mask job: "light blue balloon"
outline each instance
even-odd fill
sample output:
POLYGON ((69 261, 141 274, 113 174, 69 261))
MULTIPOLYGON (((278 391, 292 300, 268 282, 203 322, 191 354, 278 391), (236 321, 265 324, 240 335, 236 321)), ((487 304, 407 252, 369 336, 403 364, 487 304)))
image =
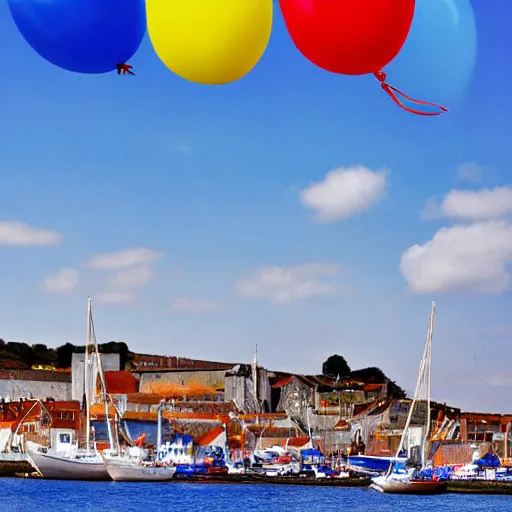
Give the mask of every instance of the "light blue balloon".
POLYGON ((410 33, 400 53, 386 69, 389 83, 416 99, 442 104, 449 109, 463 99, 471 81, 475 67, 477 48, 477 33, 474 12, 469 0, 416 0, 416 7, 410 33))
POLYGON ((115 70, 118 64, 123 64, 133 57, 142 42, 147 26, 146 19, 145 0, 8 0, 8 4, 15 23, 21 34, 30 46, 42 57, 53 64, 70 71, 85 73, 103 73, 115 70))

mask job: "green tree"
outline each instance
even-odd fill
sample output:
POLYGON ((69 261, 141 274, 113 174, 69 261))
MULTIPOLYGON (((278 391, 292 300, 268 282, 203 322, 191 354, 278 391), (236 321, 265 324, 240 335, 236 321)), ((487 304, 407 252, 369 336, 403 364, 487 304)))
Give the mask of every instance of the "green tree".
POLYGON ((31 346, 25 343, 9 342, 3 347, 5 351, 19 357, 15 357, 15 359, 21 358, 21 359, 28 367, 32 366, 34 359, 34 352, 31 346))
POLYGON ((360 379, 366 382, 370 382, 378 384, 384 384, 388 379, 382 370, 376 367, 368 367, 362 369, 356 370, 351 372, 350 377, 354 379, 360 379))
POLYGON ((69 342, 57 348, 57 363, 60 368, 67 368, 71 367, 72 355, 76 348, 74 345, 69 342))
POLYGON ((350 374, 351 370, 349 366, 344 357, 337 354, 331 356, 323 363, 322 368, 322 373, 323 375, 335 378, 339 375, 340 378, 346 377, 350 374))
POLYGON ((133 354, 129 350, 128 346, 125 342, 112 341, 99 345, 99 352, 107 354, 120 354, 120 368, 124 370, 127 364, 133 361, 133 354))
POLYGON ((34 363, 39 364, 45 364, 52 363, 51 353, 48 348, 45 344, 32 344, 33 355, 33 359, 34 363))

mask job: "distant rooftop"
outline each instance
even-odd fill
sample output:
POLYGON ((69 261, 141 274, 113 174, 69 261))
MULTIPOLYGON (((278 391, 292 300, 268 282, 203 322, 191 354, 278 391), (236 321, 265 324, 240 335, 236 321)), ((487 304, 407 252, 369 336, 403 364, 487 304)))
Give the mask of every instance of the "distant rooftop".
POLYGON ((157 355, 149 354, 134 354, 133 362, 137 371, 174 370, 226 370, 231 368, 237 363, 231 363, 212 361, 199 360, 185 357, 157 355))
POLYGON ((71 372, 60 372, 44 370, 6 369, 0 369, 0 380, 10 380, 33 381, 59 382, 63 382, 67 383, 71 382, 71 372))

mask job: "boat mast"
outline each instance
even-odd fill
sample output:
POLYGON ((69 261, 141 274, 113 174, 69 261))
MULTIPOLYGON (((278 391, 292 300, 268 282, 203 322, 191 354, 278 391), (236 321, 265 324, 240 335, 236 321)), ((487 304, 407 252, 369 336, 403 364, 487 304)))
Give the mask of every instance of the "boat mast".
POLYGON ((87 340, 85 348, 84 359, 84 380, 85 392, 86 424, 86 453, 89 454, 90 436, 90 401, 89 378, 89 347, 91 343, 91 300, 88 296, 88 309, 87 332, 87 340))
MULTIPOLYGON (((432 301, 432 307, 423 356, 420 365, 414 397, 410 407, 406 422, 398 448, 396 452, 396 457, 398 457, 404 446, 406 437, 413 415, 415 405, 419 401, 424 382, 426 379, 427 389, 427 398, 426 402, 427 408, 427 422, 426 431, 430 430, 429 429, 430 417, 430 371, 431 349, 431 345, 433 329, 433 325, 435 312, 435 303, 432 301), (428 363, 428 369, 426 369, 428 363)), ((422 468, 424 466, 426 442, 422 442, 422 468)), ((425 439, 429 435, 425 432, 425 439)))
POLYGON ((435 311, 436 309, 435 302, 432 302, 432 306, 429 324, 427 339, 428 348, 426 378, 426 404, 427 408, 426 415, 426 422, 425 433, 422 442, 422 469, 424 469, 426 465, 426 461, 427 441, 430 435, 431 423, 431 372, 432 350, 432 341, 434 325, 435 311))
POLYGON ((256 413, 260 412, 260 407, 258 393, 258 346, 256 343, 255 347, 255 351, 252 368, 253 378, 253 393, 255 408, 256 413))
POLYGON ((163 398, 159 403, 157 410, 157 452, 156 459, 159 459, 160 455, 162 440, 162 409, 165 404, 165 400, 163 398))
POLYGON ((109 447, 111 451, 114 451, 114 444, 111 424, 109 414, 109 404, 104 373, 102 365, 101 358, 95 332, 94 325, 92 318, 92 313, 91 300, 89 297, 89 301, 91 313, 91 328, 93 336, 92 336, 94 344, 96 360, 97 364, 97 370, 99 374, 102 390, 102 396, 104 404, 105 410, 105 419, 106 423, 109 442, 109 447))

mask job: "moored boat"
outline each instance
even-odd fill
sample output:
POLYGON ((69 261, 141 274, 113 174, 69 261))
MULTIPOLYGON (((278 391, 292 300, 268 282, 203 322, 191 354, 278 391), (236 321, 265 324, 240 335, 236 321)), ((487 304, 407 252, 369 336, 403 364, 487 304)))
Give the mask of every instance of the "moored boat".
MULTIPOLYGON (((419 446, 414 445, 414 448, 419 448, 421 460, 408 467, 409 459, 405 464, 405 468, 396 460, 389 463, 389 468, 385 475, 374 477, 372 481, 371 488, 383 493, 402 494, 436 494, 444 492, 447 486, 446 482, 427 477, 425 471, 427 466, 426 455, 426 449, 427 439, 431 424, 430 407, 430 394, 431 356, 432 340, 435 311, 435 305, 433 301, 423 356, 420 365, 415 393, 409 411, 395 459, 402 453, 411 423, 415 405, 419 403, 425 404, 426 410, 425 424, 421 428, 422 434, 419 446), (415 465, 422 470, 417 472, 415 465), (421 396, 425 393, 425 397, 421 396)), ((409 445, 407 450, 411 451, 413 447, 409 445)))
MULTIPOLYGON (((94 346, 98 367, 98 371, 102 384, 104 395, 105 389, 102 366, 95 335, 92 314, 92 302, 88 297, 87 330, 87 342, 84 353, 84 391, 86 415, 86 427, 85 448, 80 448, 77 440, 72 441, 73 432, 61 432, 57 441, 50 444, 49 448, 27 440, 27 453, 32 466, 46 479, 79 480, 111 480, 96 446, 91 447, 90 398, 91 394, 90 383, 95 379, 96 375, 90 375, 92 367, 91 355, 89 348, 94 346)), ((110 425, 107 416, 107 429, 109 433, 109 441, 112 437, 110 431, 110 425)))
POLYGON ((369 474, 381 474, 387 472, 391 463, 397 462, 398 463, 405 463, 407 458, 401 457, 388 457, 382 456, 360 455, 348 456, 347 468, 355 472, 369 474))
POLYGON ((111 479, 117 482, 123 481, 128 482, 159 482, 170 481, 173 477, 176 471, 176 466, 168 465, 153 461, 147 462, 139 455, 134 456, 129 453, 124 453, 120 455, 112 455, 102 454, 104 465, 111 479))
POLYGON ((27 448, 29 459, 36 470, 46 479, 81 480, 111 480, 101 458, 98 454, 94 453, 89 454, 77 452, 74 454, 70 453, 65 455, 55 452, 50 449, 46 450, 28 441, 27 448))
POLYGON ((446 481, 438 481, 432 480, 411 478, 408 474, 401 478, 398 476, 393 474, 388 476, 380 476, 373 479, 372 480, 371 488, 382 493, 397 494, 438 494, 446 491, 447 483, 446 481))

